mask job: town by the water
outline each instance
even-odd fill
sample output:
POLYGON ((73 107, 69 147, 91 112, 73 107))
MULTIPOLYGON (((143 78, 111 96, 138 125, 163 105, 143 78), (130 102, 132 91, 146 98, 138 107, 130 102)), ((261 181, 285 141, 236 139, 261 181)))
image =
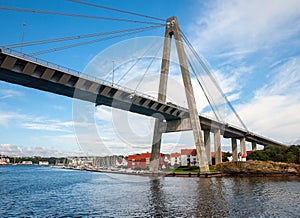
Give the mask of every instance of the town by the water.
MULTIPOLYGON (((215 153, 211 151, 210 167, 212 171, 209 175, 220 175, 224 173, 237 175, 242 174, 267 175, 300 175, 300 146, 292 146, 283 148, 269 146, 263 150, 253 151, 247 151, 247 154, 238 153, 238 161, 233 161, 231 152, 222 152, 222 163, 215 165, 215 153), (289 158, 281 159, 281 152, 287 152, 289 158), (276 151, 278 156, 268 157, 268 154, 276 151)), ((1 155, 0 162, 0 166, 13 165, 34 165, 47 166, 64 169, 83 170, 99 172, 134 174, 143 174, 148 175, 152 172, 149 171, 151 153, 146 153, 132 154, 127 156, 121 155, 115 155, 100 157, 101 156, 78 157, 61 157, 57 158, 53 157, 12 157, 1 155)), ((159 172, 164 175, 170 174, 174 176, 177 175, 196 175, 200 176, 199 163, 196 149, 190 149, 186 148, 174 153, 168 154, 160 153, 159 164, 159 172)))

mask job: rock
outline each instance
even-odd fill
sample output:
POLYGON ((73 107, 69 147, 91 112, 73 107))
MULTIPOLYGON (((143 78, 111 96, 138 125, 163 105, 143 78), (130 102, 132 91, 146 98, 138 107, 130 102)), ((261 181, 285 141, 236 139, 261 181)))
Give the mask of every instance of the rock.
POLYGON ((234 162, 226 162, 219 164, 215 166, 215 169, 223 173, 231 175, 254 175, 252 176, 261 175, 281 175, 283 176, 287 174, 300 176, 300 165, 294 164, 284 163, 269 161, 259 161, 249 160, 251 161, 241 162, 240 161, 234 162))

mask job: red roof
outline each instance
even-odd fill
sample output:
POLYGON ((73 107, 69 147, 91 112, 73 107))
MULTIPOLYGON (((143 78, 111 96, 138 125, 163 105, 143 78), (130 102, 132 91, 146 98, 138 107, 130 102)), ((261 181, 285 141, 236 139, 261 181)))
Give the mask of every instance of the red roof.
POLYGON ((181 149, 181 155, 197 155, 197 153, 196 149, 181 149))
MULTIPOLYGON (((211 156, 214 157, 215 157, 215 152, 211 152, 211 156)), ((226 152, 222 152, 222 157, 224 157, 225 153, 226 152)))
POLYGON ((247 156, 248 155, 254 151, 251 150, 245 151, 247 152, 247 156))
POLYGON ((175 152, 177 153, 171 153, 170 156, 172 158, 180 157, 181 155, 182 154, 175 152))
MULTIPOLYGON (((133 159, 136 160, 140 160, 148 158, 150 159, 151 157, 151 153, 141 153, 143 154, 128 155, 128 161, 132 161, 133 159)), ((163 157, 163 155, 164 154, 160 153, 160 157, 163 157)))

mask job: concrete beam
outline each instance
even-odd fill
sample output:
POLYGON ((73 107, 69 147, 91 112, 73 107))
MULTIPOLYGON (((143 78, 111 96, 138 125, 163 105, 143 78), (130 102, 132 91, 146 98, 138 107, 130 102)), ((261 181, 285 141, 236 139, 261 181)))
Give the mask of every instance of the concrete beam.
POLYGON ((51 80, 51 79, 55 72, 55 70, 47 68, 43 74, 41 78, 47 80, 51 80))
POLYGON ((17 60, 16 58, 8 56, 6 56, 2 64, 1 63, 1 67, 7 69, 12 70, 17 60))
POLYGON ((232 155, 233 161, 238 161, 238 154, 237 143, 237 139, 235 138, 231 138, 232 148, 232 155))
POLYGON ((25 66, 23 70, 23 74, 24 73, 31 76, 33 73, 37 65, 32 63, 28 62, 25 66))
POLYGON ((167 125, 166 132, 170 132, 187 131, 192 130, 190 119, 191 118, 184 118, 184 119, 169 121, 168 120, 167 125))
POLYGON ((222 155, 221 146, 220 129, 219 129, 214 132, 214 140, 215 156, 215 164, 223 163, 222 162, 222 155))

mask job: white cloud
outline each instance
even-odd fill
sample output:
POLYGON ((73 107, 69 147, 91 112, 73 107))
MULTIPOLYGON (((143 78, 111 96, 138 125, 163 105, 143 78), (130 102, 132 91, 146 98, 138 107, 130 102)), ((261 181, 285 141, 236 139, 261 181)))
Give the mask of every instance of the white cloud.
MULTIPOLYGON (((299 68, 299 55, 300 13, 299 1, 293 0, 289 1, 271 0, 265 0, 243 1, 235 0, 223 1, 208 2, 204 11, 199 16, 194 18, 195 22, 189 26, 189 31, 192 35, 192 44, 213 63, 216 76, 220 82, 222 88, 230 100, 236 100, 236 108, 249 129, 269 137, 285 142, 299 138, 298 131, 300 118, 298 114, 300 109, 299 68)), ((228 121, 240 125, 231 114, 228 121)))
POLYGON ((276 73, 270 81, 271 82, 255 92, 255 95, 253 99, 245 104, 238 106, 238 110, 244 119, 249 128, 255 131, 284 142, 289 142, 293 139, 299 138, 300 121, 300 117, 299 113, 300 109, 300 65, 300 58, 294 58, 273 70, 276 73))
POLYGON ((10 98, 22 96, 23 94, 24 93, 11 89, 0 89, 0 99, 2 100, 10 98))
POLYGON ((237 57, 241 55, 243 56, 249 52, 274 45, 276 43, 280 43, 297 32, 299 32, 299 17, 300 9, 298 0, 283 1, 279 0, 254 0, 250 2, 245 0, 220 1, 211 2, 206 12, 196 19, 196 23, 190 27, 190 31, 194 32, 199 40, 197 44, 201 51, 205 51, 205 53, 222 53, 226 51, 226 53, 229 57, 233 55, 237 57), (195 31, 196 29, 200 31, 195 31))
POLYGON ((4 126, 8 126, 11 122, 11 121, 16 120, 26 120, 27 118, 27 116, 19 113, 8 111, 0 111, 0 125, 4 126))
POLYGON ((10 156, 32 156, 53 157, 74 156, 84 156, 87 154, 82 151, 78 150, 76 150, 71 151, 62 149, 58 150, 56 149, 43 146, 34 146, 36 147, 28 146, 22 146, 7 144, 0 144, 0 154, 10 156))
POLYGON ((35 121, 24 123, 22 125, 25 129, 38 130, 48 131, 63 132, 71 132, 73 131, 69 128, 73 127, 73 122, 64 122, 56 120, 43 120, 39 122, 33 122, 35 121))

